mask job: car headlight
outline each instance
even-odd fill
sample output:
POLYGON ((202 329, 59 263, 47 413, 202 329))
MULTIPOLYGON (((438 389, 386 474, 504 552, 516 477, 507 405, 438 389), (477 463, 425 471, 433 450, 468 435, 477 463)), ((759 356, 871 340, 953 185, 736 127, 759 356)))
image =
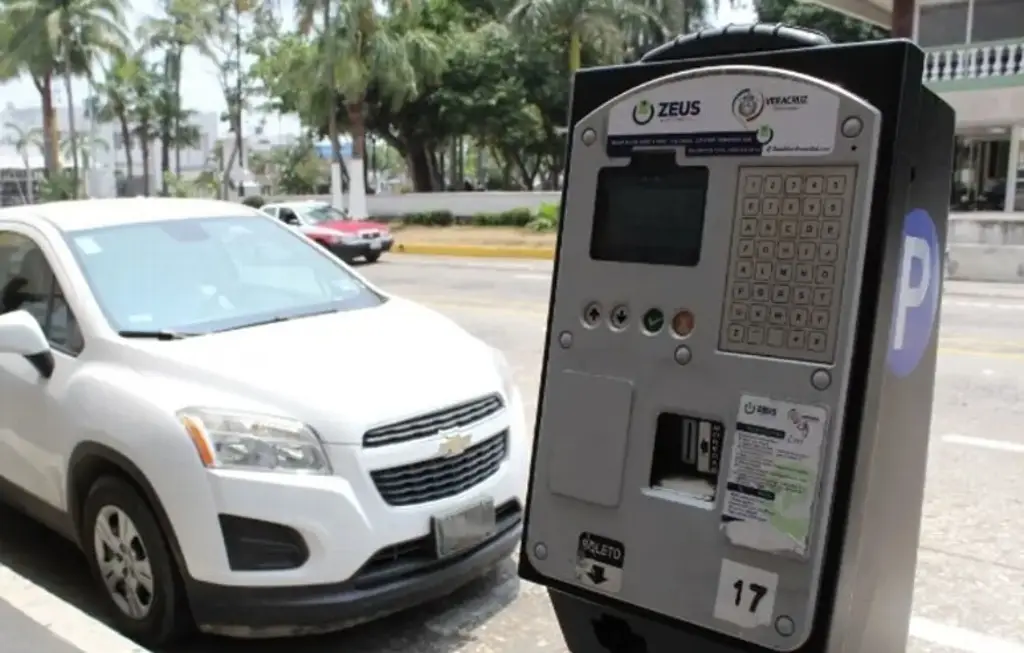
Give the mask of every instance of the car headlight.
POLYGON ((332 471, 327 455, 319 438, 303 422, 281 417, 204 408, 187 408, 176 413, 192 441, 203 464, 208 467, 287 473, 330 475, 332 471))
POLYGON ((492 354, 494 359, 494 363, 502 382, 503 391, 507 401, 511 401, 515 394, 516 386, 513 373, 505 355, 498 349, 492 347, 492 354))

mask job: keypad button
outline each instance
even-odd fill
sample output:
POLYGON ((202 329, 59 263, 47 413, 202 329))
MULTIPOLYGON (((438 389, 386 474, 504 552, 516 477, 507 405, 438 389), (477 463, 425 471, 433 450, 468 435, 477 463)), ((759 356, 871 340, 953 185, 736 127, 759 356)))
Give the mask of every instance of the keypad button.
POLYGON ((759 214, 760 208, 760 201, 756 198, 746 198, 743 200, 742 211, 744 216, 751 216, 755 217, 759 214))
POLYGON ((806 333, 804 330, 796 329, 789 332, 787 344, 788 348, 800 350, 804 349, 806 345, 806 333))
POLYGON ((812 297, 811 289, 803 286, 798 286, 793 288, 793 303, 799 305, 807 305, 811 303, 812 297))
POLYGON ((797 249, 797 256, 799 261, 814 261, 816 257, 817 251, 816 243, 812 242, 799 242, 797 249))
POLYGON ((745 335, 745 330, 742 325, 734 324, 730 324, 727 331, 729 341, 735 343, 743 343, 745 335))
POLYGON ((772 306, 769 311, 769 322, 774 325, 783 326, 787 324, 787 312, 784 307, 772 306))
POLYGON ((795 266, 795 280, 799 283, 813 283, 813 266, 810 264, 800 263, 795 266))
POLYGON ((807 326, 809 317, 807 309, 799 308, 795 308, 790 311, 789 320, 790 325, 794 327, 802 328, 807 326))
POLYGON ((748 313, 748 305, 741 303, 734 303, 730 305, 729 314, 729 319, 732 321, 742 321, 746 320, 748 313))
POLYGON ((787 241, 783 241, 778 244, 777 251, 777 255, 780 260, 790 260, 794 257, 795 251, 795 247, 794 243, 787 241))
POLYGON ((778 198, 768 197, 762 201, 761 214, 765 216, 778 216, 780 209, 780 202, 778 198))
POLYGON ((804 239, 817 239, 820 232, 820 223, 816 220, 805 220, 800 223, 800 237, 804 239))
POLYGON ((779 195, 782 191, 782 178, 778 176, 767 176, 764 181, 762 189, 765 194, 772 195, 779 195))
POLYGON ((748 260, 739 260, 736 265, 736 277, 740 279, 749 279, 753 276, 754 264, 748 260))
POLYGON ((805 198, 802 203, 802 211, 801 215, 804 217, 813 218, 819 217, 821 213, 821 199, 816 197, 811 197, 809 198, 805 198))
POLYGON ((841 198, 826 198, 823 203, 823 208, 822 212, 825 217, 840 217, 843 212, 843 202, 841 198))
POLYGON ((740 282, 733 285, 732 294, 733 299, 740 301, 748 300, 750 296, 750 285, 745 282, 740 282))
POLYGON ((783 347, 786 340, 786 334, 785 329, 777 327, 771 327, 767 329, 767 342, 769 346, 779 348, 783 347))
POLYGON ((845 193, 846 187, 846 180, 845 176, 828 176, 826 182, 826 192, 830 194, 841 194, 845 193))
POLYGON ((761 194, 762 178, 757 175, 749 175, 744 178, 743 185, 743 190, 744 194, 749 194, 754 195, 761 194))
POLYGON ((767 306, 759 304, 751 305, 749 313, 751 322, 758 323, 763 323, 767 318, 767 306))
POLYGON ((824 179, 820 176, 810 176, 805 180, 804 187, 805 194, 814 195, 823 193, 824 179))
POLYGON ((828 285, 833 283, 835 275, 834 267, 830 265, 818 265, 815 270, 815 284, 828 285))
POLYGON ((836 261, 838 257, 838 245, 834 243, 821 243, 818 249, 818 253, 820 261, 831 263, 836 261))
POLYGON ((826 310, 817 309, 810 312, 810 320, 809 322, 811 327, 817 329, 827 329, 829 321, 829 312, 826 310))
POLYGON ((802 182, 801 178, 798 176, 787 176, 784 181, 785 189, 786 194, 798 194, 801 192, 802 182))
POLYGON ((827 307, 831 305, 832 301, 832 288, 815 288, 813 292, 813 298, 812 296, 813 305, 817 307, 827 307))
POLYGON ((821 238, 824 240, 838 240, 840 236, 841 226, 839 221, 827 220, 822 222, 821 231, 821 238))
POLYGON ((798 216, 800 212, 801 203, 799 198, 785 198, 782 203, 782 214, 786 216, 798 216))
POLYGON ((753 258, 755 254, 755 244, 753 240, 741 240, 738 245, 737 254, 739 258, 753 258))
POLYGON ((788 302, 790 297, 791 289, 788 285, 775 285, 772 290, 772 297, 771 302, 779 304, 783 304, 788 302))
POLYGON ((772 219, 763 219, 759 221, 758 226, 759 235, 763 237, 774 238, 777 234, 778 224, 776 220, 772 219))
POLYGON ((796 238, 798 234, 798 224, 796 220, 781 220, 779 223, 779 234, 781 238, 796 238))
POLYGON ((775 266, 775 277, 777 281, 787 282, 791 281, 793 276, 793 264, 789 263, 780 263, 775 266))
POLYGON ((812 331, 808 334, 807 341, 807 346, 810 351, 815 352, 824 352, 826 348, 827 337, 825 333, 816 331, 812 331))
POLYGON ((775 254, 775 243, 771 241, 758 241, 756 246, 757 250, 757 259, 773 259, 775 254))
POLYGON ((763 327, 755 326, 751 326, 747 328, 747 344, 754 345, 759 345, 764 342, 765 332, 763 327))
POLYGON ((743 218, 740 222, 740 235, 746 237, 752 237, 757 235, 757 218, 743 218))
POLYGON ((770 287, 768 284, 756 283, 752 285, 751 297, 754 301, 767 302, 770 298, 770 287))
POLYGON ((773 267, 771 262, 758 262, 755 267, 754 279, 758 281, 771 281, 773 274, 773 267))

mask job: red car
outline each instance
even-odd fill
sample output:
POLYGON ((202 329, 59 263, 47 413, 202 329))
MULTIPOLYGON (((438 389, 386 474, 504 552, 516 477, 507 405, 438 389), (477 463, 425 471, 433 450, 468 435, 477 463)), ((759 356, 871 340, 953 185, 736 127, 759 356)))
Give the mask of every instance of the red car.
POLYGON ((347 214, 324 202, 310 200, 294 202, 268 204, 260 208, 263 212, 301 230, 306 235, 319 243, 346 262, 361 258, 370 263, 376 262, 382 254, 392 248, 394 240, 386 225, 370 221, 350 219, 347 214))

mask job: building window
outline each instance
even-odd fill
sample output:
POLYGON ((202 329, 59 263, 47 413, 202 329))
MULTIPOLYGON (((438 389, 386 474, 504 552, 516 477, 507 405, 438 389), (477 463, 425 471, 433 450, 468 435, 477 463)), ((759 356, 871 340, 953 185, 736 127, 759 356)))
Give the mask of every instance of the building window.
POLYGON ((974 0, 971 36, 970 42, 974 43, 1024 38, 1024 0, 974 0))
POLYGON ((921 47, 928 47, 954 45, 967 43, 968 1, 959 1, 931 3, 919 7, 918 30, 918 42, 921 47))

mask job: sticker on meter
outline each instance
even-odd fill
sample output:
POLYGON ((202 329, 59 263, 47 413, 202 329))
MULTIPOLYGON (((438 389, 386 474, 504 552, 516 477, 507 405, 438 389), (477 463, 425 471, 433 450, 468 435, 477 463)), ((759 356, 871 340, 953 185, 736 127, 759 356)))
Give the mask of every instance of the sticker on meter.
POLYGON ((748 629, 771 624, 773 616, 779 578, 777 574, 761 569, 739 563, 723 558, 713 613, 715 618, 748 629))
POLYGON ((743 395, 738 408, 722 513, 723 529, 731 543, 765 552, 797 554, 802 557, 807 555, 814 506, 817 493, 821 454, 828 414, 821 406, 801 405, 757 396, 743 395))

